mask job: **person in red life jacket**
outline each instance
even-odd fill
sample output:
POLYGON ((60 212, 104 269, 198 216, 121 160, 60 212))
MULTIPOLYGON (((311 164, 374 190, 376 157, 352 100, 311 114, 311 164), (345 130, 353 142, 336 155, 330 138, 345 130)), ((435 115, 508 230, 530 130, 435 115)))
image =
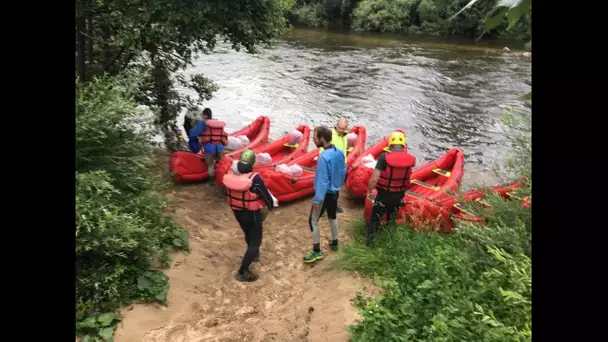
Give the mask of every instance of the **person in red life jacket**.
POLYGON ((247 250, 244 256, 240 267, 236 275, 236 280, 244 282, 253 282, 260 277, 249 269, 250 266, 253 261, 259 261, 259 251, 262 240, 263 228, 262 224, 265 218, 266 210, 272 210, 274 206, 274 202, 261 177, 257 172, 253 172, 252 169, 255 162, 255 154, 251 149, 247 149, 240 153, 239 161, 234 161, 232 167, 224 177, 225 193, 228 204, 234 212, 235 217, 244 233, 247 246, 247 250))
POLYGON ((416 158, 405 151, 406 141, 405 133, 399 132, 393 132, 389 139, 389 144, 390 152, 381 154, 378 159, 374 172, 371 177, 368 186, 367 197, 374 201, 374 203, 368 227, 367 246, 370 247, 380 226, 383 215, 387 213, 387 223, 395 221, 405 193, 410 185, 410 177, 412 170, 416 163, 416 158), (375 188, 378 192, 376 198, 372 198, 372 192, 375 188))
POLYGON ((203 109, 203 118, 206 128, 201 134, 200 139, 204 152, 206 164, 208 165, 209 179, 214 180, 214 171, 215 161, 219 161, 223 156, 224 147, 228 141, 228 135, 224 129, 226 124, 222 121, 213 119, 211 110, 208 108, 203 109))

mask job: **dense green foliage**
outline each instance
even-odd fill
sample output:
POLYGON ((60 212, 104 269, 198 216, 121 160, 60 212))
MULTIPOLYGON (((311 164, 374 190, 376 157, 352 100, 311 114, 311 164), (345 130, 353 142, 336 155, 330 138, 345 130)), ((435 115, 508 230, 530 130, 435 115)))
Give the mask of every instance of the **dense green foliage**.
POLYGON ((313 27, 324 27, 335 26, 350 27, 351 23, 351 15, 358 0, 297 0, 292 9, 290 18, 296 23, 307 25, 313 27))
MULTIPOLYGON (((414 232, 404 225, 386 229, 378 235, 374 248, 365 248, 364 223, 355 227, 356 243, 343 247, 343 258, 336 260, 337 265, 345 269, 357 270, 369 276, 377 277, 377 282, 384 293, 374 298, 365 298, 359 294, 357 302, 362 319, 350 328, 355 341, 531 341, 531 210, 522 206, 518 201, 507 201, 495 195, 484 200, 490 203, 493 213, 486 213, 487 225, 477 226, 466 223, 461 223, 450 237, 431 232, 414 232)), ((531 194, 531 150, 529 121, 514 119, 529 118, 529 113, 508 112, 504 122, 511 128, 509 135, 516 151, 505 166, 512 175, 527 176, 529 183, 521 192, 531 194)))
POLYGON ((522 10, 507 16, 502 7, 495 11, 491 12, 496 3, 492 1, 474 1, 465 11, 461 11, 469 1, 465 0, 349 0, 298 0, 292 10, 293 20, 298 23, 305 24, 314 27, 326 27, 334 25, 349 27, 357 31, 374 32, 395 32, 416 35, 466 36, 478 38, 486 31, 486 36, 531 40, 531 11, 530 2, 526 0, 528 6, 517 7, 522 10), (514 20, 516 14, 520 14, 524 18, 518 21, 514 20), (486 26, 488 21, 494 26, 486 26), (485 16, 490 12, 491 16, 485 16))
POLYGON ((76 264, 77 331, 82 335, 96 336, 109 340, 113 333, 115 323, 119 318, 115 313, 119 305, 135 298, 165 302, 168 286, 167 277, 155 270, 154 261, 158 261, 163 266, 168 266, 170 247, 188 251, 188 234, 186 230, 175 225, 171 217, 164 215, 166 200, 156 192, 160 185, 152 172, 153 154, 149 139, 153 132, 145 128, 142 114, 137 108, 134 97, 140 87, 133 77, 121 77, 93 79, 89 85, 78 87, 76 110, 76 264))
POLYGON ((528 255, 521 253, 509 253, 492 244, 508 245, 519 234, 524 235, 525 229, 521 223, 518 227, 502 228, 501 235, 507 239, 502 241, 476 239, 478 235, 484 236, 488 228, 463 228, 453 237, 413 232, 405 227, 398 227, 393 231, 383 232, 377 241, 378 248, 367 249, 361 244, 351 245, 344 248, 345 257, 342 261, 346 269, 355 269, 369 276, 376 276, 383 295, 368 300, 359 295, 357 302, 362 319, 350 328, 355 341, 498 341, 531 340, 531 262, 528 255))
POLYGON ((200 104, 203 100, 208 100, 217 88, 213 82, 199 73, 187 78, 173 74, 191 65, 199 53, 205 53, 214 47, 218 38, 223 38, 232 43, 233 48, 255 52, 256 45, 268 43, 287 29, 287 22, 284 15, 291 7, 292 0, 241 1, 231 0, 200 1, 190 0, 151 0, 142 5, 141 1, 78 0, 76 4, 76 72, 82 82, 88 82, 96 75, 108 74, 115 75, 127 69, 137 70, 146 75, 136 95, 138 103, 148 105, 156 114, 156 122, 164 132, 169 149, 175 148, 178 132, 175 118, 182 109, 200 104), (190 87, 198 95, 194 99, 176 92, 175 83, 190 87))

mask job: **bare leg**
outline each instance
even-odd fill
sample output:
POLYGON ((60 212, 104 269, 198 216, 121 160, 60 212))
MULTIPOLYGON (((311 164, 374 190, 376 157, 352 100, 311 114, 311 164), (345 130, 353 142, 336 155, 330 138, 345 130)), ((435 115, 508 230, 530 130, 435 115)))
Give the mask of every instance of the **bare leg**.
POLYGON ((213 178, 215 173, 214 167, 215 163, 215 154, 213 153, 205 153, 205 160, 208 167, 209 178, 213 178))

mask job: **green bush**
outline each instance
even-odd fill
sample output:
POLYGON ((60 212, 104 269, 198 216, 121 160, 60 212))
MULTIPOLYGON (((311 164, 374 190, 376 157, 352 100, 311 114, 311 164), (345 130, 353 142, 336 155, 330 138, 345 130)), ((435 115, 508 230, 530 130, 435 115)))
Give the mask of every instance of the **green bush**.
POLYGON ((418 12, 421 23, 426 22, 434 22, 440 19, 439 15, 439 11, 437 7, 432 0, 422 0, 418 6, 418 12))
MULTIPOLYGON (((391 231, 382 231, 375 242, 378 247, 370 249, 359 243, 345 246, 343 257, 335 262, 344 269, 357 270, 365 275, 375 277, 384 294, 371 299, 359 296, 357 303, 362 319, 349 328, 356 341, 448 341, 457 340, 482 341, 531 340, 531 262, 528 256, 522 253, 509 253, 502 249, 486 245, 489 239, 474 237, 493 230, 487 228, 469 234, 467 229, 481 229, 461 227, 454 236, 448 237, 432 233, 413 232, 407 227, 401 226, 391 231)), ((517 236, 506 229, 502 232, 504 241, 517 240, 517 236)))
POLYGON ((151 168, 153 151, 149 139, 152 132, 141 119, 145 117, 131 98, 137 83, 132 76, 97 79, 87 86, 78 88, 76 122, 76 267, 77 331, 79 335, 109 340, 114 332, 115 322, 120 319, 116 313, 119 306, 134 299, 155 300, 165 303, 168 286, 167 277, 155 270, 155 260, 163 266, 168 266, 170 247, 188 251, 188 234, 186 230, 177 226, 171 217, 165 215, 166 199, 156 192, 160 187, 151 168))
POLYGON ((353 28, 358 31, 393 32, 406 32, 411 23, 410 12, 412 8, 416 3, 416 0, 364 0, 358 3, 353 13, 353 28))
POLYGON ((311 3, 307 4, 304 4, 300 6, 294 6, 292 13, 295 18, 296 22, 307 25, 311 27, 327 27, 329 24, 328 14, 325 7, 322 3, 311 3))
POLYGON ((422 22, 420 26, 420 29, 424 34, 432 36, 437 36, 444 35, 445 33, 445 28, 441 23, 435 22, 422 22))

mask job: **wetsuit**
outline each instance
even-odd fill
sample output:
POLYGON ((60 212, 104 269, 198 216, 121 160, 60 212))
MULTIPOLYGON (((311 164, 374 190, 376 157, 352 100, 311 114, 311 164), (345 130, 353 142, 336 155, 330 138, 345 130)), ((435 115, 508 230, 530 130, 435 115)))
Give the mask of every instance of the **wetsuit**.
MULTIPOLYGON (((248 270, 251 263, 258 257, 262 239, 263 231, 261 210, 252 211, 242 210, 233 210, 235 217, 244 233, 247 245, 247 249, 238 272, 243 275, 248 270)), ((260 175, 256 175, 252 180, 251 192, 259 194, 266 204, 269 210, 273 210, 273 200, 264 183, 260 175)), ((252 169, 250 165, 239 162, 238 161, 232 171, 238 174, 251 173, 252 169)))
POLYGON ((346 173, 346 165, 343 153, 331 145, 321 153, 318 159, 314 182, 315 194, 313 198, 313 204, 319 205, 318 209, 312 208, 309 218, 309 225, 313 235, 313 251, 320 252, 320 234, 318 224, 319 218, 326 209, 330 224, 332 237, 332 243, 337 249, 338 239, 338 224, 336 215, 338 200, 338 193, 344 181, 346 173))

